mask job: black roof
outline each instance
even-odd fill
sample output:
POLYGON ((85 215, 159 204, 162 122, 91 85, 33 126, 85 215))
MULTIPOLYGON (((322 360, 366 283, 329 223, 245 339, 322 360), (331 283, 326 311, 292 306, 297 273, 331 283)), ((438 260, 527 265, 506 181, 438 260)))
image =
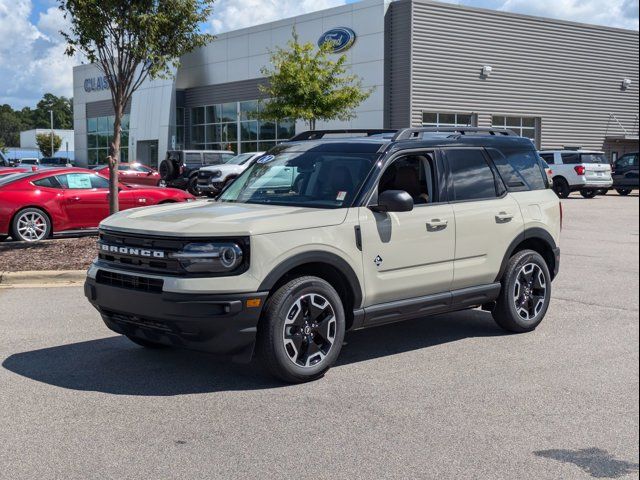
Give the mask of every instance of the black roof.
POLYGON ((444 147, 476 147, 495 148, 499 150, 512 149, 522 149, 531 150, 535 148, 530 139, 518 136, 511 131, 496 129, 462 128, 421 128, 419 129, 406 129, 397 131, 381 130, 368 131, 364 130, 357 130, 305 132, 298 135, 289 141, 279 145, 282 150, 303 151, 357 153, 380 153, 399 150, 444 147), (339 133, 340 137, 328 137, 327 132, 331 134, 339 133), (360 136, 346 136, 353 132, 360 136))

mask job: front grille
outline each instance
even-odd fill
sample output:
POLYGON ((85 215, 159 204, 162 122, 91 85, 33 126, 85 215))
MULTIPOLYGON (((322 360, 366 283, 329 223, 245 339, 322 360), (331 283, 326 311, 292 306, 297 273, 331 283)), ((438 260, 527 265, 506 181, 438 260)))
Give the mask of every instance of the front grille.
POLYGON ((162 293, 164 282, 164 280, 110 272, 110 271, 99 270, 96 277, 96 283, 114 287, 151 293, 162 293))
POLYGON ((199 171, 198 175, 198 179, 208 181, 212 176, 213 178, 213 172, 203 171, 199 171))

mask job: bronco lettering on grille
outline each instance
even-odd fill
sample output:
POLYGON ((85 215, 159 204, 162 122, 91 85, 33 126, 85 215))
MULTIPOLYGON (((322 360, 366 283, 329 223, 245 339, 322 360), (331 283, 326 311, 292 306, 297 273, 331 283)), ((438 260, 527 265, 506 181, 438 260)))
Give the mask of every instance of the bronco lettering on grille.
POLYGON ((124 247, 104 244, 100 244, 100 251, 107 253, 113 253, 122 255, 137 256, 141 257, 150 258, 162 259, 166 256, 165 252, 161 251, 129 247, 124 247))

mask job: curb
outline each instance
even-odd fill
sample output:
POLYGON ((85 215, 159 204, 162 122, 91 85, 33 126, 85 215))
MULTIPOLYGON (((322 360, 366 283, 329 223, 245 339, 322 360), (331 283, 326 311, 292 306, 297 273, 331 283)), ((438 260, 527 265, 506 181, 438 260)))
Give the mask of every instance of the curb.
POLYGON ((56 285, 60 286, 69 285, 77 285, 83 283, 86 278, 86 270, 69 270, 65 271, 36 271, 14 272, 0 272, 0 287, 27 286, 41 286, 56 285))

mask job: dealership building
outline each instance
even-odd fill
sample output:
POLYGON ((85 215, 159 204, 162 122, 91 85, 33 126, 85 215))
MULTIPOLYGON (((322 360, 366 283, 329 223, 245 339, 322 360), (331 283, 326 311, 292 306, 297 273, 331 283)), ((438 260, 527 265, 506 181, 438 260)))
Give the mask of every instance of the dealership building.
MULTIPOLYGON (((506 127, 532 139, 539 149, 585 148, 605 151, 611 160, 625 152, 638 150, 638 104, 639 32, 454 5, 427 0, 366 0, 364 1, 218 35, 212 43, 183 57, 173 79, 148 81, 134 94, 123 124, 123 158, 156 165, 170 149, 230 149, 236 152, 264 150, 306 128, 302 122, 261 122, 253 116, 263 96, 258 87, 266 82, 262 69, 270 66, 269 52, 276 47, 285 47, 295 27, 301 41, 319 43, 331 40, 339 56, 345 54, 350 71, 361 77, 364 87, 373 89, 371 96, 357 108, 351 121, 319 122, 317 128, 400 128, 412 126, 455 126, 506 127)), ((81 65, 74 68, 74 121, 76 161, 80 164, 104 163, 112 133, 113 113, 107 81, 94 65, 81 65)))

